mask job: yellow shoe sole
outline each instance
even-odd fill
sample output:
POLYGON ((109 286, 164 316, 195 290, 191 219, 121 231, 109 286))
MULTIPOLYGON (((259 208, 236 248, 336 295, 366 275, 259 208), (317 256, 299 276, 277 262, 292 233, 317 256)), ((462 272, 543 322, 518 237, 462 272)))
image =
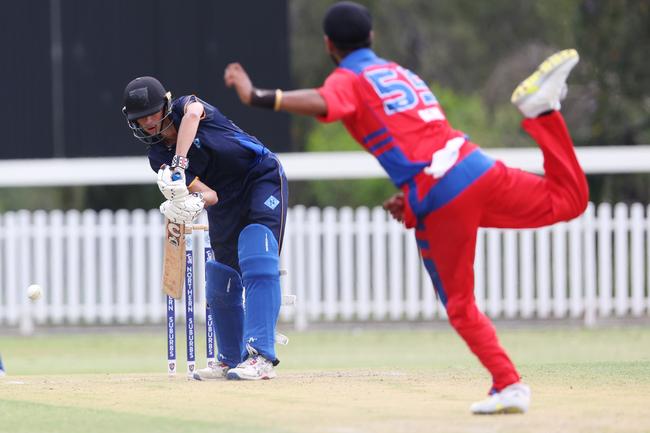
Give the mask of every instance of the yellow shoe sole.
POLYGON ((554 54, 548 58, 538 67, 536 71, 517 86, 511 97, 511 102, 516 104, 516 102, 529 95, 534 93, 538 90, 541 83, 540 79, 545 75, 568 60, 578 57, 578 52, 574 49, 567 49, 554 54))

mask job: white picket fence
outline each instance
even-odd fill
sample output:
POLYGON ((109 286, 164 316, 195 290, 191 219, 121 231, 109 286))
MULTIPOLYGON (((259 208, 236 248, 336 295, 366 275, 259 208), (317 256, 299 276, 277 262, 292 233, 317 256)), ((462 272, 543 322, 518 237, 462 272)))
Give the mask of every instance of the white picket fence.
MULTIPOLYGON (((27 314, 37 325, 131 324, 164 323, 165 301, 160 288, 162 252, 162 218, 158 211, 88 211, 19 211, 0 214, 0 325, 16 326, 24 322, 27 314), (25 289, 34 282, 44 287, 44 298, 31 305, 25 289)), ((591 204, 584 215, 574 221, 536 230, 481 230, 477 246, 475 293, 479 307, 492 318, 578 318, 591 325, 600 318, 650 316, 650 211, 639 204, 603 204, 596 207, 591 204)), ((281 265, 289 274, 281 278, 284 292, 298 295, 295 307, 282 309, 281 319, 303 330, 311 322, 346 321, 410 321, 445 318, 445 310, 437 299, 428 276, 420 262, 413 234, 389 219, 381 208, 307 208, 298 205, 289 211, 281 265)), ((197 267, 195 271, 198 297, 203 300, 203 238, 197 233, 194 240, 197 267)), ((198 320, 202 321, 203 308, 197 308, 198 320)))

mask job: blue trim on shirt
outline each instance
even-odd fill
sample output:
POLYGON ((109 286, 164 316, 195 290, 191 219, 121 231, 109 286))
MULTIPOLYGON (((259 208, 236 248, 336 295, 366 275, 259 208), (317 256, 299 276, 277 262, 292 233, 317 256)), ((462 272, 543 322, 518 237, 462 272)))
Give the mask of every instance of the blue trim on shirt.
POLYGON ((429 243, 427 240, 423 240, 419 239, 416 238, 416 243, 418 247, 418 248, 426 250, 430 249, 429 248, 429 243))
POLYGON ((363 143, 366 144, 372 140, 373 139, 387 132, 387 129, 388 128, 384 127, 371 133, 366 136, 367 137, 362 138, 363 143))
POLYGON ((486 155, 478 149, 475 149, 461 161, 447 172, 428 192, 422 201, 417 201, 417 194, 415 182, 411 179, 409 182, 409 201, 414 212, 417 217, 422 217, 440 208, 451 201, 460 194, 495 164, 496 161, 486 155))
POLYGON ((385 145, 393 141, 393 138, 394 137, 390 136, 380 141, 369 148, 369 151, 374 153, 375 152, 385 145))
POLYGON ((430 164, 426 162, 421 163, 412 161, 407 158, 399 147, 394 147, 376 156, 376 157, 379 162, 396 186, 400 188, 408 181, 430 164))
POLYGON ((253 151, 256 155, 261 156, 265 155, 270 152, 269 150, 260 143, 253 140, 248 134, 235 132, 233 135, 236 140, 244 147, 253 151))
POLYGON ((347 69, 359 75, 366 67, 383 64, 387 64, 387 61, 379 57, 369 48, 362 48, 352 52, 342 59, 339 65, 340 68, 347 69))

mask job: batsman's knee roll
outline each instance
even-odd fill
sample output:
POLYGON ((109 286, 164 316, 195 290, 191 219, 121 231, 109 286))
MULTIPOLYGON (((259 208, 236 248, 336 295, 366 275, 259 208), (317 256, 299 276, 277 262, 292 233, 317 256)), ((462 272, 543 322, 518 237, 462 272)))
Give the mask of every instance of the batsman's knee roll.
POLYGON ((279 264, 278 243, 270 229, 263 225, 259 224, 252 224, 245 227, 240 234, 238 245, 238 252, 240 268, 242 271, 242 276, 244 280, 252 278, 270 278, 279 280, 279 264))
POLYGON ((206 262, 206 299, 211 308, 222 306, 242 306, 242 282, 239 273, 234 269, 217 261, 211 260, 206 262))

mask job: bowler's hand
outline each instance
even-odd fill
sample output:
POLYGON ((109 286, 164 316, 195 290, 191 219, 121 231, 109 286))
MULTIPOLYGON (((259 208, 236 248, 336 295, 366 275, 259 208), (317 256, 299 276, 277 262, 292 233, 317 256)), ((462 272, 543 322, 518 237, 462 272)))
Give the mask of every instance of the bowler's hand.
POLYGON ((250 105, 251 94, 253 89, 252 83, 248 75, 242 66, 238 63, 230 63, 226 68, 224 74, 224 79, 226 87, 234 87, 242 103, 246 105, 250 105))
POLYGON ((394 195, 388 199, 383 203, 383 208, 389 212, 394 219, 400 222, 404 222, 404 211, 405 201, 403 193, 399 192, 394 195))

